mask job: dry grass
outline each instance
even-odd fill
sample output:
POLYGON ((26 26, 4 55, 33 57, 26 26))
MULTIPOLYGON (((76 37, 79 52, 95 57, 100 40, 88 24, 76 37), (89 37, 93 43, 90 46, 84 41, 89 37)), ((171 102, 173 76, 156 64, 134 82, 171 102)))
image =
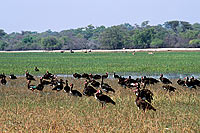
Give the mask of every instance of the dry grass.
MULTIPOLYGON (((27 89, 26 85, 26 81, 23 77, 16 80, 8 80, 8 84, 5 86, 0 85, 0 132, 198 132, 200 127, 200 120, 199 116, 200 104, 200 90, 189 90, 185 88, 180 88, 174 81, 174 86, 178 88, 176 92, 170 94, 161 89, 161 83, 153 86, 149 86, 148 88, 153 91, 154 95, 153 105, 157 110, 156 112, 150 111, 143 113, 143 111, 137 109, 136 105, 134 103, 136 97, 135 96, 131 89, 125 89, 118 85, 116 80, 110 78, 104 81, 108 83, 116 90, 116 94, 109 93, 108 95, 116 102, 115 106, 110 104, 106 105, 106 109, 102 109, 100 103, 93 98, 95 97, 85 97, 79 98, 70 96, 63 92, 53 92, 49 86, 46 86, 43 92, 33 92, 27 89)), ((80 80, 69 78, 68 77, 69 83, 74 83, 74 88, 82 91, 84 80, 80 80)), ((32 83, 35 84, 39 82, 37 81, 32 83)))

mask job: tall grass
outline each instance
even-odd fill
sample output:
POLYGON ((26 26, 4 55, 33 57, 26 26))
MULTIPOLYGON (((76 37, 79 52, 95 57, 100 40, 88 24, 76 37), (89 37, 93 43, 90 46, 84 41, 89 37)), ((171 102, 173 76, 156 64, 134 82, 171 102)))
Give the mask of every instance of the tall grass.
MULTIPOLYGON (((84 96, 80 98, 70 96, 63 92, 53 92, 50 86, 45 86, 44 92, 33 92, 27 89, 27 86, 25 78, 19 78, 16 80, 8 80, 8 84, 6 86, 0 85, 0 132, 199 132, 200 122, 199 112, 200 108, 200 90, 191 90, 177 85, 174 79, 173 84, 177 89, 175 93, 168 93, 161 89, 161 83, 148 87, 154 94, 154 99, 152 104, 157 110, 156 112, 150 111, 145 112, 138 110, 134 102, 136 97, 131 89, 125 89, 117 84, 117 80, 111 79, 106 79, 105 82, 110 84, 116 91, 116 94, 110 93, 107 94, 116 102, 116 105, 107 104, 105 109, 101 109, 101 104, 93 97, 88 97, 84 96)), ((84 80, 80 79, 67 78, 70 83, 74 83, 74 88, 82 92, 84 80)), ((40 81, 38 79, 31 84, 36 84, 40 81)))
POLYGON ((81 73, 85 72, 90 73, 102 73, 109 72, 111 73, 115 71, 118 72, 125 72, 148 73, 161 73, 159 72, 166 73, 200 73, 200 52, 157 52, 153 55, 149 55, 145 52, 139 52, 134 55, 131 53, 73 53, 75 54, 67 53, 0 53, 0 72, 3 72, 7 74, 13 73, 19 75, 24 74, 24 71, 27 70, 34 74, 44 74, 45 71, 48 70, 53 73, 60 74, 71 74, 75 72, 81 73), (36 65, 40 70, 40 72, 35 72, 34 68, 36 65))

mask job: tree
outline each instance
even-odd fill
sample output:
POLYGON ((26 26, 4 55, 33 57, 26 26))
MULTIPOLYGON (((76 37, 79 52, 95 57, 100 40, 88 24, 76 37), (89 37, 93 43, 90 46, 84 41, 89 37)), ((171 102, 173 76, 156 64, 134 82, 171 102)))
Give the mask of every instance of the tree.
POLYGON ((33 43, 34 41, 33 37, 34 39, 34 37, 30 35, 28 35, 24 36, 24 38, 22 40, 23 43, 33 43))
POLYGON ((72 38, 71 38, 67 36, 61 36, 63 37, 59 38, 59 40, 62 46, 62 49, 70 49, 70 43, 72 43, 72 38))
POLYGON ((180 21, 180 25, 183 33, 184 32, 187 30, 191 30, 192 29, 192 25, 188 22, 184 21, 180 21))
POLYGON ((61 44, 57 39, 56 37, 50 36, 48 37, 42 38, 41 42, 44 49, 48 50, 52 50, 59 49, 61 48, 61 44))
POLYGON ((85 27, 84 34, 84 38, 88 40, 89 39, 93 36, 94 30, 96 28, 92 25, 87 25, 89 26, 85 27))
POLYGON ((124 47, 125 36, 127 35, 127 31, 125 30, 120 26, 114 26, 107 28, 100 36, 100 41, 102 45, 101 46, 102 48, 113 49, 120 49, 124 47))
POLYGON ((141 23, 141 27, 144 28, 148 27, 149 25, 148 26, 149 22, 150 21, 145 21, 141 23))
POLYGON ((9 44, 4 41, 1 41, 0 39, 0 50, 5 50, 8 45, 9 44))
POLYGON ((200 31, 200 23, 195 23, 192 25, 192 29, 196 31, 200 31))
POLYGON ((186 39, 193 39, 197 38, 200 32, 200 31, 190 30, 185 31, 187 32, 182 32, 181 31, 180 36, 186 39))
POLYGON ((135 30, 135 32, 132 38, 132 39, 134 43, 135 48, 150 48, 150 46, 151 42, 154 37, 155 33, 155 29, 152 27, 150 28, 146 28, 142 30, 135 30))
POLYGON ((159 48, 163 47, 163 42, 164 44, 163 40, 156 38, 154 39, 153 39, 150 45, 151 48, 159 48))
POLYGON ((176 34, 177 33, 177 29, 179 25, 179 21, 168 21, 164 23, 165 28, 173 30, 176 34))
POLYGON ((5 35, 7 34, 3 31, 5 30, 0 29, 0 39, 5 35))
POLYGON ((127 23, 125 23, 123 24, 119 25, 123 27, 127 30, 130 31, 134 29, 134 28, 131 24, 127 23))

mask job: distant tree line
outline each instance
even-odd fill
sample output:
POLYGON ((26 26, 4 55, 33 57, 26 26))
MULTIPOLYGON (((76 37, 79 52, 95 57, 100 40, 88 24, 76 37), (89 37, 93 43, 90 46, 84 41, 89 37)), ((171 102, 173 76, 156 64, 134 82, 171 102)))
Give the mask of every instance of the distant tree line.
POLYGON ((74 29, 64 30, 60 32, 54 32, 50 30, 40 33, 28 31, 23 31, 19 33, 14 32, 9 34, 5 33, 3 29, 0 29, 0 50, 55 50, 86 49, 111 49, 134 48, 165 48, 170 47, 174 48, 183 47, 200 47, 200 23, 189 24, 191 23, 183 21, 168 21, 163 24, 161 24, 154 26, 149 25, 149 21, 145 21, 140 24, 131 25, 128 23, 123 24, 109 27, 102 26, 96 27, 92 25, 89 25, 86 27, 74 29))

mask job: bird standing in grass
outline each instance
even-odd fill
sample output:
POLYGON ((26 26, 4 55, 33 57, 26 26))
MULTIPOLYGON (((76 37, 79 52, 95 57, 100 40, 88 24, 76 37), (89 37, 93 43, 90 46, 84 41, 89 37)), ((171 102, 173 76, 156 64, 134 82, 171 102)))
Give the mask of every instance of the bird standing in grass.
POLYGON ((88 86, 89 82, 86 80, 84 84, 85 84, 85 86, 83 90, 83 95, 90 96, 94 96, 94 94, 98 91, 91 86, 88 86))
POLYGON ((115 71, 113 77, 116 78, 120 78, 120 76, 118 75, 116 75, 115 71))
POLYGON ((39 71, 40 70, 36 67, 35 66, 35 71, 39 71))
POLYGON ((1 84, 6 85, 7 82, 5 77, 4 76, 1 80, 1 84))
POLYGON ((44 89, 44 85, 40 82, 41 83, 37 85, 33 85, 29 84, 31 83, 31 80, 26 81, 28 82, 28 89, 33 90, 31 91, 37 90, 42 91, 44 89))
POLYGON ((138 109, 143 109, 143 111, 149 110, 153 110, 156 111, 156 110, 151 104, 152 99, 153 101, 153 94, 150 90, 146 89, 144 89, 140 90, 140 86, 138 83, 138 86, 136 90, 134 90, 135 93, 137 97, 136 96, 135 104, 137 105, 138 109))
POLYGON ((103 83, 103 79, 104 79, 102 76, 102 80, 100 85, 101 89, 107 93, 111 91, 111 92, 115 93, 115 91, 114 88, 113 90, 111 86, 106 83, 103 83))
POLYGON ((185 77, 185 86, 191 89, 196 89, 196 84, 194 84, 194 82, 189 81, 189 78, 187 77, 185 77))
POLYGON ((6 78, 6 76, 3 72, 1 75, 0 73, 0 78, 6 78))
POLYGON ((17 79, 17 78, 14 74, 10 74, 9 77, 11 79, 17 79))
POLYGON ((180 79, 180 77, 177 81, 177 84, 183 86, 185 86, 185 81, 180 79))
POLYGON ((32 75, 27 71, 26 71, 25 75, 27 80, 35 80, 34 76, 32 75))
POLYGON ((168 85, 163 85, 162 87, 163 89, 168 91, 171 92, 171 91, 175 92, 176 88, 172 86, 168 85))
POLYGON ((145 100, 144 100, 140 97, 138 95, 135 101, 136 106, 137 104, 138 109, 143 109, 144 113, 146 110, 151 110, 156 111, 156 110, 150 103, 145 100))
POLYGON ((68 80, 66 80, 65 84, 66 84, 64 88, 64 92, 69 93, 70 91, 70 86, 68 84, 68 80))
POLYGON ((172 84, 172 82, 168 79, 163 77, 163 74, 161 74, 160 77, 160 81, 164 84, 172 84))
POLYGON ((63 85, 64 83, 62 79, 60 79, 60 80, 57 84, 57 86, 56 84, 52 90, 54 90, 59 91, 63 89, 63 85))
POLYGON ((102 94, 102 92, 103 91, 99 90, 95 93, 95 99, 96 99, 102 104, 102 108, 104 108, 107 103, 110 103, 114 105, 116 104, 111 98, 106 95, 102 94))
POLYGON ((77 90, 73 90, 73 84, 70 84, 70 92, 69 93, 73 96, 83 97, 82 96, 82 94, 77 90))

